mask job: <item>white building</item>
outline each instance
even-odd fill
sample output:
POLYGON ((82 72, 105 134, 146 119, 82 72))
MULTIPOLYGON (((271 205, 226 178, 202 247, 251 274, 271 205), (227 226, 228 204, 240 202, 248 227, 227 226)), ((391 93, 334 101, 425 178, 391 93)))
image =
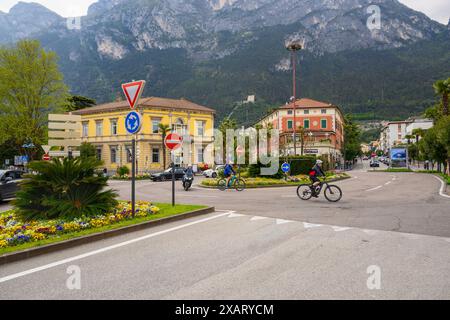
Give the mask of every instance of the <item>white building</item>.
POLYGON ((409 118, 408 120, 402 121, 398 121, 386 122, 382 123, 383 127, 380 136, 380 148, 384 153, 388 153, 391 148, 397 145, 402 144, 406 144, 408 141, 405 136, 412 135, 415 129, 420 129, 427 130, 433 127, 433 121, 429 119, 415 118, 409 118))

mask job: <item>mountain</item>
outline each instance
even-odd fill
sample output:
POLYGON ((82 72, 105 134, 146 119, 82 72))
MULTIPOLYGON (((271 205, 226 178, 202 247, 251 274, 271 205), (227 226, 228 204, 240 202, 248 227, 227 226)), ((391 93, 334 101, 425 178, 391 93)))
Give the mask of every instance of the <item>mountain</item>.
POLYGON ((265 112, 268 107, 283 103, 291 96, 291 67, 288 53, 284 47, 288 41, 299 39, 306 43, 299 62, 299 91, 301 95, 342 105, 345 110, 359 113, 360 118, 377 116, 396 117, 419 112, 434 100, 431 84, 435 79, 447 76, 449 61, 449 27, 440 24, 394 0, 100 0, 89 8, 88 15, 81 20, 81 30, 68 30, 64 19, 39 5, 20 3, 7 14, 0 14, 0 35, 0 43, 13 42, 25 37, 37 37, 46 48, 55 50, 60 57, 61 68, 73 92, 94 97, 100 102, 112 100, 120 93, 120 82, 141 78, 148 81, 147 95, 185 97, 216 108, 220 117, 226 116, 236 107, 236 103, 250 94, 256 94, 260 102, 251 109, 249 123, 265 112), (378 6, 381 14, 381 30, 371 30, 366 26, 374 5, 378 6))

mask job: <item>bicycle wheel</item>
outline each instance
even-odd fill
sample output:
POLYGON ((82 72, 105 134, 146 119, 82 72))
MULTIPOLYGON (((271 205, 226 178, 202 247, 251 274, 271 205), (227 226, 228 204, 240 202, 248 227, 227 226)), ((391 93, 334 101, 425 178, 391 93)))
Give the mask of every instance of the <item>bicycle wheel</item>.
POLYGON ((305 185, 299 185, 297 189, 297 194, 299 198, 303 200, 307 200, 311 199, 312 195, 312 193, 311 186, 309 185, 303 184, 305 185))
POLYGON ((242 192, 241 191, 245 190, 246 186, 246 185, 245 181, 241 179, 237 179, 234 184, 236 191, 242 192))
POLYGON ((224 191, 227 189, 227 181, 225 179, 222 179, 218 180, 217 186, 219 190, 224 191))
POLYGON ((342 191, 338 186, 334 185, 328 185, 325 189, 324 194, 326 199, 331 202, 338 202, 342 197, 342 191))

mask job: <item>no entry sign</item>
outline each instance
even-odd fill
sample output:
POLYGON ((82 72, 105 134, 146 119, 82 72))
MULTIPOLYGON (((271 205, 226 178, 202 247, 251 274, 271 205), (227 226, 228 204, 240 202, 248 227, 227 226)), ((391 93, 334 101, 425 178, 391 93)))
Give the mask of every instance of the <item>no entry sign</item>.
POLYGON ((165 139, 165 145, 168 149, 172 151, 177 149, 181 147, 183 142, 183 138, 179 135, 175 133, 170 133, 172 134, 167 135, 165 139))

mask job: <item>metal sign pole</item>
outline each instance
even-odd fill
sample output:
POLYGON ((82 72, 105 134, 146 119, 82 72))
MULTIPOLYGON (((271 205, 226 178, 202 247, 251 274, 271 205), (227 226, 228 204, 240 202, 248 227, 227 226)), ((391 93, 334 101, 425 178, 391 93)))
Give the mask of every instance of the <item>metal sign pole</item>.
POLYGON ((131 188, 132 208, 132 213, 133 219, 135 216, 135 189, 136 169, 136 141, 133 137, 132 142, 132 184, 131 188))
POLYGON ((175 206, 175 155, 173 151, 172 152, 172 206, 175 206))

